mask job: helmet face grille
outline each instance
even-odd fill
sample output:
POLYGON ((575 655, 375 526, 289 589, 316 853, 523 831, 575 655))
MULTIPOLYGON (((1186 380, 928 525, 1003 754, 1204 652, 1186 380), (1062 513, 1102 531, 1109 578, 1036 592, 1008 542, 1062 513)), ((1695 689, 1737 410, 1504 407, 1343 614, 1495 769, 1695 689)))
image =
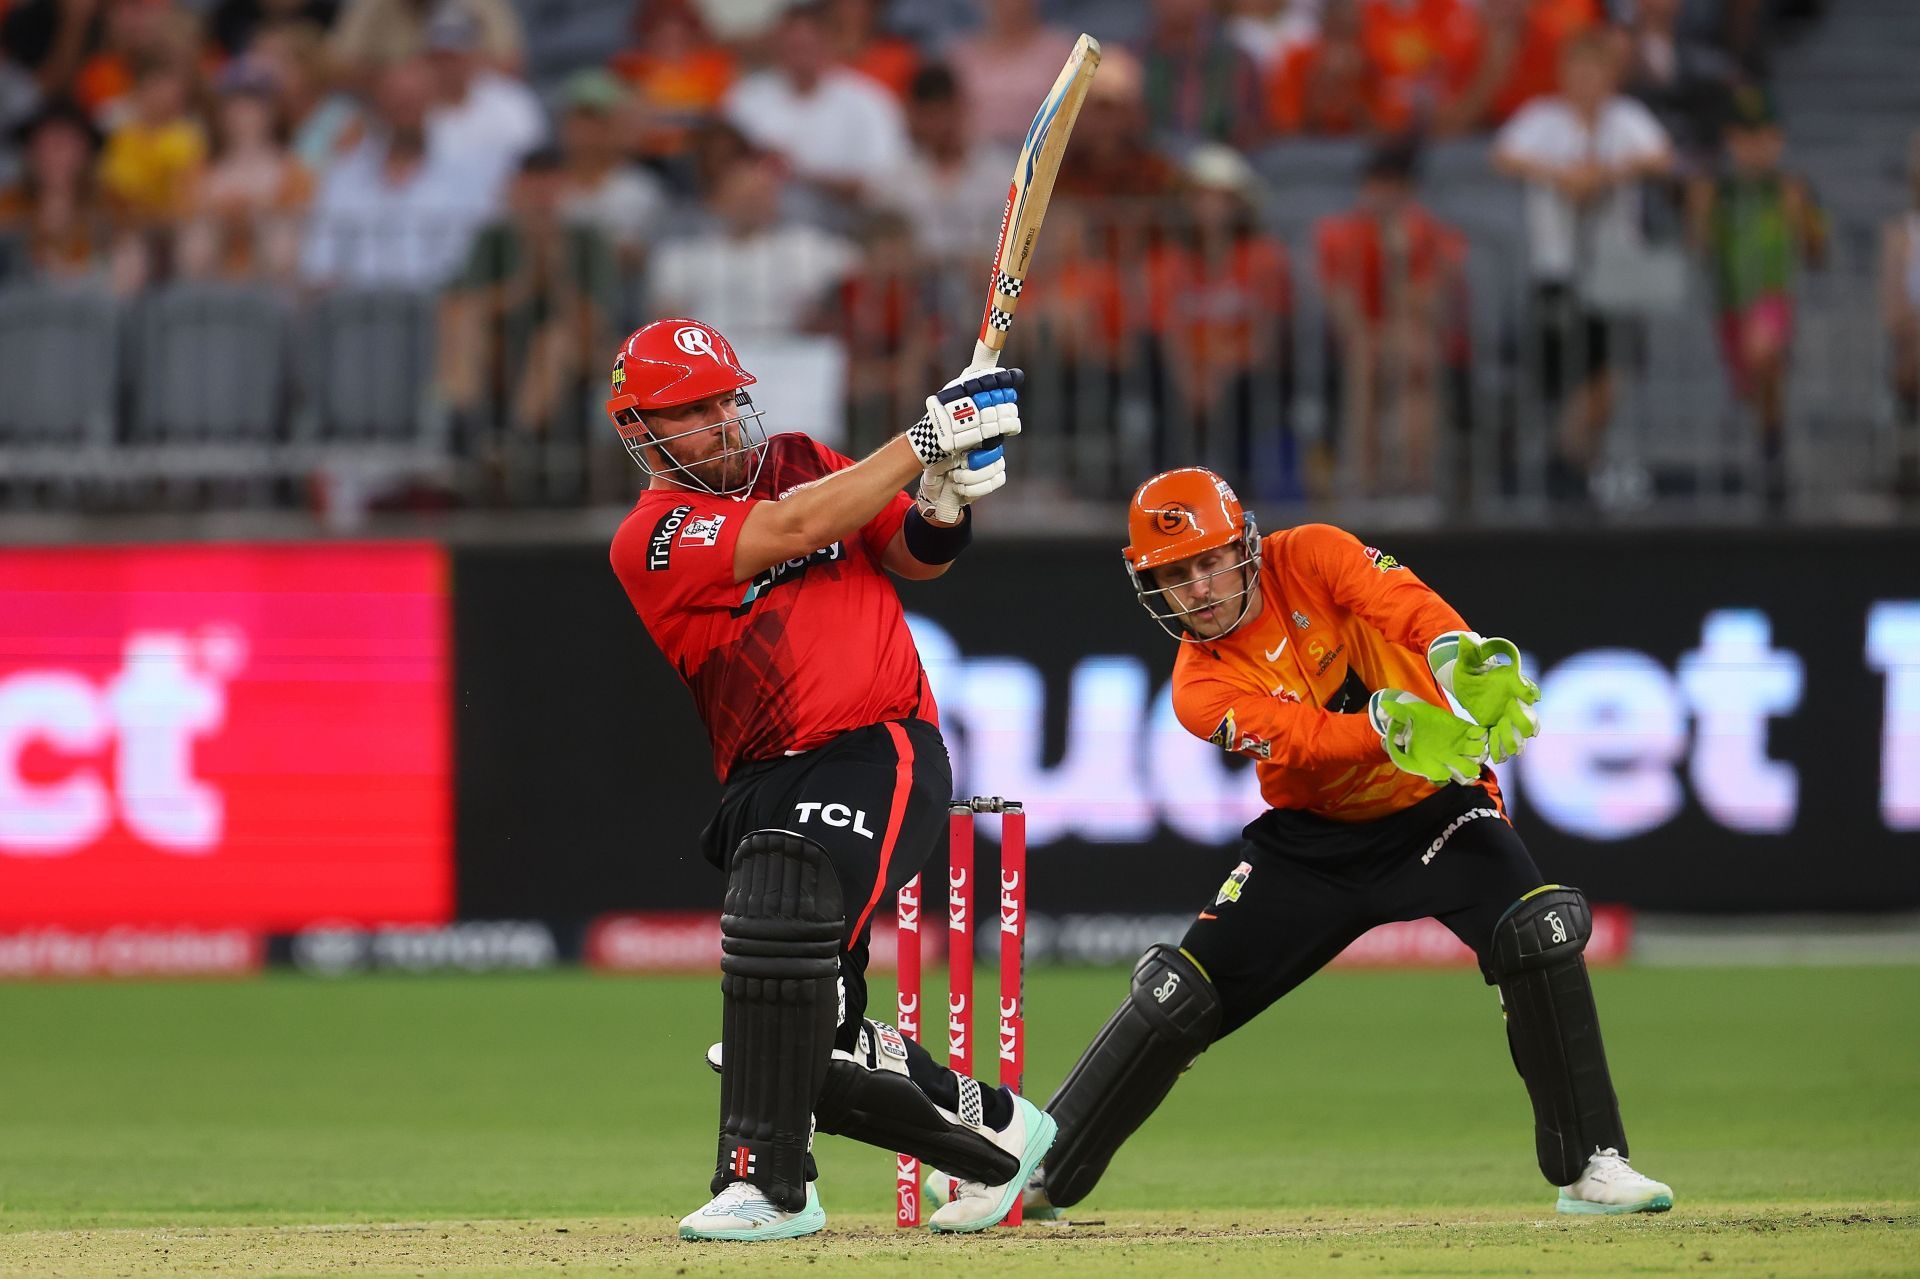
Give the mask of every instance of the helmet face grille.
POLYGON ((717 496, 727 496, 752 490, 764 463, 768 440, 764 427, 764 411, 757 408, 748 392, 741 390, 735 396, 736 413, 716 423, 708 423, 669 435, 655 435, 646 425, 638 408, 616 411, 615 421, 627 452, 650 478, 663 478, 676 485, 717 496), (703 480, 676 457, 670 446, 675 441, 716 429, 728 430, 738 424, 740 443, 701 460, 700 465, 748 454, 751 460, 738 484, 716 487, 703 480), (649 459, 648 449, 661 460, 658 465, 649 459))
POLYGON ((1136 567, 1132 556, 1127 557, 1127 567, 1138 601, 1162 630, 1183 643, 1202 643, 1215 641, 1233 632, 1247 620, 1257 594, 1261 550, 1256 521, 1251 513, 1244 513, 1238 539, 1242 554, 1231 563, 1204 575, 1209 582, 1238 573, 1238 589, 1213 595, 1206 603, 1190 607, 1181 607, 1168 588, 1156 583, 1160 572, 1216 548, 1210 546, 1158 567, 1136 567), (1239 607, 1234 619, 1217 633, 1202 637, 1189 629, 1185 619, 1204 608, 1231 607, 1237 600, 1239 607))

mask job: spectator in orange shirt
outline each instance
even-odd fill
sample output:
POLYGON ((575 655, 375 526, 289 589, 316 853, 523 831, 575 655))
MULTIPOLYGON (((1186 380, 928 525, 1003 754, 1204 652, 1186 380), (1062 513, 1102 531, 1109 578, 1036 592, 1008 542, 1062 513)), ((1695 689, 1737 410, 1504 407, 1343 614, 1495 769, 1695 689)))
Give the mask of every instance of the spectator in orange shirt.
POLYGON ((1320 135, 1341 135, 1372 131, 1379 113, 1379 75, 1363 48, 1358 0, 1329 0, 1322 14, 1319 37, 1292 48, 1269 78, 1267 88, 1268 115, 1272 127, 1280 132, 1320 135))
POLYGON ((1228 36, 1224 28, 1213 18, 1211 0, 1154 0, 1150 29, 1141 46, 1148 117, 1155 134, 1184 145, 1214 140, 1247 149, 1264 133, 1257 65, 1228 36))
POLYGON ((1484 0, 1479 64, 1471 83, 1460 94, 1448 120, 1449 126, 1466 129, 1501 124, 1528 101, 1557 94, 1564 51, 1571 39, 1601 24, 1600 0, 1484 0))
POLYGON ((1377 77, 1377 127, 1396 132, 1436 118, 1472 79, 1479 43, 1478 14, 1466 0, 1368 0, 1361 10, 1361 44, 1377 77))
POLYGON ((1045 231, 1047 243, 1022 291, 1021 324, 1031 324, 1035 349, 1046 351, 1051 358, 1036 361, 1021 395, 1048 421, 1055 424, 1068 453, 1068 475, 1076 493, 1103 495, 1123 491, 1125 456, 1107 444, 1076 450, 1077 439, 1105 440, 1119 416, 1126 377, 1138 367, 1137 341, 1140 336, 1126 281, 1103 231, 1105 220, 1095 218, 1087 201, 1057 198, 1050 208, 1045 231))
POLYGON ((1162 465, 1169 456, 1218 458, 1269 491, 1290 489, 1296 477, 1285 408, 1290 400, 1289 319, 1292 293, 1284 244, 1258 227, 1259 181, 1240 153, 1217 143, 1197 149, 1188 160, 1185 233, 1155 247, 1147 261, 1147 311, 1153 334, 1154 398, 1166 427, 1155 440, 1154 465, 1162 465))
POLYGON ((885 29, 886 0, 827 0, 824 17, 830 40, 843 64, 878 81, 904 102, 914 76, 922 62, 920 52, 912 42, 885 29))
POLYGON ((634 87, 635 150, 654 158, 683 155, 699 122, 716 111, 737 75, 733 54, 713 40, 697 6, 690 0, 641 0, 635 9, 632 27, 634 47, 613 57, 610 67, 634 87))
POLYGON ((1447 367, 1464 367, 1464 338, 1453 304, 1463 295, 1465 239, 1422 207, 1416 198, 1416 153, 1411 140, 1380 147, 1368 160, 1355 209, 1324 220, 1316 230, 1318 266, 1329 325, 1329 397, 1354 468, 1354 487, 1367 497, 1381 492, 1383 436, 1391 436, 1402 490, 1432 492, 1434 439, 1447 367))

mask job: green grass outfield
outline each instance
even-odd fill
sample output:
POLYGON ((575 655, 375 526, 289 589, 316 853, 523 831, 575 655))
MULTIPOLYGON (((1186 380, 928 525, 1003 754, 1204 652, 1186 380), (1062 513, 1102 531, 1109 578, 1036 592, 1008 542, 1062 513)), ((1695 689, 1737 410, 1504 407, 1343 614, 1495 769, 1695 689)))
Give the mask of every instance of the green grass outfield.
MULTIPOLYGON (((1199 1062, 1077 1215, 1095 1223, 948 1239, 891 1229, 891 1157, 832 1137, 819 1142, 828 1231, 810 1242, 753 1247, 683 1244, 673 1222, 705 1199, 717 1095, 701 1054, 720 1023, 717 979, 607 979, 574 972, 535 976, 306 978, 285 975, 241 983, 0 985, 0 1275, 139 1274, 761 1273, 782 1260, 832 1274, 908 1258, 912 1275, 1169 1273, 1419 1275, 1920 1275, 1920 968, 1859 969, 1622 969, 1595 975, 1636 1165, 1675 1186, 1677 1210, 1663 1218, 1565 1220, 1533 1166, 1529 1112, 1506 1052, 1494 995, 1467 972, 1323 974, 1199 1062)), ((1042 970, 1029 975, 1030 1084, 1044 1098, 1124 991, 1123 970, 1042 970)))

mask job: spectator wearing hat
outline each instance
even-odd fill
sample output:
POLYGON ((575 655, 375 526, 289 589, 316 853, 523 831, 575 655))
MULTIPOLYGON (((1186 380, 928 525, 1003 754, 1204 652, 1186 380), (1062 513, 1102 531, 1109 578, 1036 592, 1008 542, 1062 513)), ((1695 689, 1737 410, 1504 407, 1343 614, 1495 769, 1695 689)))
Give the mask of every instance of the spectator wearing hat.
POLYGON ((1322 220, 1315 231, 1318 271, 1327 314, 1329 414, 1349 455, 1355 491, 1367 497, 1383 492, 1383 456, 1394 459, 1398 489, 1420 493, 1433 491, 1436 424, 1446 389, 1466 373, 1465 237, 1425 209, 1417 199, 1417 146, 1407 139, 1377 147, 1366 163, 1354 209, 1322 220))
POLYGON ((594 227, 617 251, 626 270, 638 268, 648 245, 660 230, 668 202, 663 184, 652 173, 628 162, 622 143, 623 113, 629 101, 629 89, 608 71, 593 69, 575 73, 565 82, 560 95, 559 144, 563 173, 562 209, 570 222, 594 227))
MULTIPOLYGON (((412 58, 426 51, 425 29, 450 0, 347 0, 332 35, 333 56, 352 75, 364 81, 392 63, 412 58)), ((524 34, 511 0, 451 0, 470 14, 478 26, 477 52, 495 70, 517 74, 524 65, 524 34)))
POLYGON ((424 31, 425 63, 434 79, 435 101, 426 121, 434 146, 500 187, 526 154, 546 143, 547 119, 537 94, 517 76, 500 71, 484 56, 482 24, 467 0, 447 0, 435 12, 424 31))
POLYGON ((1787 485, 1784 452, 1786 378, 1794 329, 1794 279, 1801 263, 1817 265, 1825 258, 1826 222, 1807 181, 1783 167, 1785 140, 1772 94, 1756 85, 1735 90, 1724 141, 1727 164, 1717 177, 1697 176, 1688 186, 1689 224, 1695 246, 1704 256, 1718 301, 1718 326, 1722 355, 1735 398, 1752 412, 1759 430, 1763 462, 1763 494, 1771 505, 1784 503, 1787 485))
POLYGON ((440 334, 440 389, 447 405, 467 427, 484 460, 497 469, 508 496, 521 500, 563 495, 532 492, 546 470, 526 463, 527 444, 550 437, 563 423, 575 421, 586 358, 601 351, 609 339, 608 326, 618 304, 620 278, 612 244, 595 225, 566 218, 567 176, 559 150, 542 148, 525 156, 509 186, 506 215, 482 227, 442 303, 440 334))
POLYGON ((48 102, 15 129, 12 141, 25 153, 20 179, 0 191, 0 280, 70 281, 98 275, 103 268, 109 238, 104 205, 96 184, 96 157, 102 140, 88 115, 71 101, 56 99, 48 102))
POLYGON ((1261 183, 1242 154, 1222 144, 1208 144, 1193 151, 1185 168, 1184 216, 1176 232, 1152 248, 1146 263, 1146 303, 1155 352, 1150 363, 1166 428, 1157 437, 1153 464, 1157 469, 1187 459, 1247 477, 1264 491, 1284 496, 1296 480, 1287 412, 1291 371, 1289 330, 1292 296, 1288 257, 1283 241, 1260 228, 1261 183))
POLYGON ((695 0, 638 0, 632 21, 633 46, 614 57, 609 67, 633 88, 634 148, 640 155, 658 158, 683 156, 698 125, 717 111, 738 73, 733 53, 713 38, 695 0))
POLYGON ((244 59, 232 63, 216 82, 217 102, 212 160, 197 193, 194 210, 181 239, 181 266, 183 274, 241 279, 257 274, 276 281, 291 278, 298 259, 299 220, 313 195, 313 176, 288 150, 288 126, 274 80, 262 64, 244 59))
MULTIPOLYGON (((1076 43, 1073 31, 1041 22, 1037 0, 986 0, 981 7, 985 20, 981 30, 952 40, 944 54, 974 112, 974 126, 983 142, 993 145, 1018 146, 1023 141, 1037 107, 1076 43)), ((1105 63, 1095 82, 1107 73, 1105 63)))
POLYGON ((1212 140, 1247 149, 1265 132, 1257 64, 1232 41, 1214 15, 1211 0, 1153 0, 1147 35, 1140 45, 1149 125, 1157 135, 1181 148, 1212 140))
POLYGON ((774 32, 774 64, 740 80, 727 95, 723 114, 758 146, 783 157, 791 173, 839 206, 871 198, 895 180, 908 152, 905 127, 899 103, 877 82, 836 62, 820 4, 801 2, 784 11, 774 32))
POLYGON ((497 187, 491 175, 480 175, 434 142, 426 123, 433 92, 433 74, 416 58, 387 67, 377 78, 372 120, 364 140, 330 167, 320 182, 302 249, 301 274, 314 287, 439 288, 466 259, 473 232, 497 208, 497 187))

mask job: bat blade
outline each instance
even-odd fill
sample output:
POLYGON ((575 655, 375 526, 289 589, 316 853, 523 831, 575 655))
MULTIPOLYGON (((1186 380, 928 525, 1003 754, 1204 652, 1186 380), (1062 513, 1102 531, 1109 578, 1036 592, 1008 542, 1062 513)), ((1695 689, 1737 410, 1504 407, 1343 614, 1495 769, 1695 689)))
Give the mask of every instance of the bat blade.
POLYGON ((1011 180, 989 284, 989 295, 977 338, 972 365, 976 368, 996 367, 1018 304, 1064 152, 1102 54, 1096 39, 1082 33, 1040 106, 1026 135, 1011 180))

